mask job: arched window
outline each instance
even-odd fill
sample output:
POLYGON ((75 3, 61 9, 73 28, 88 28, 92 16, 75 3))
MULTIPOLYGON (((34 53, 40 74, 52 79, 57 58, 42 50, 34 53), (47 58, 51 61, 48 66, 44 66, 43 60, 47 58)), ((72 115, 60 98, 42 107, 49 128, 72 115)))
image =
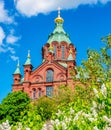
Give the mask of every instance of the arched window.
POLYGON ((46 82, 53 82, 53 75, 54 73, 52 69, 48 69, 46 73, 46 82))
POLYGON ((57 48, 55 44, 54 46, 54 58, 56 58, 56 56, 57 52, 56 54, 57 48))
POLYGON ((38 89, 38 97, 40 98, 42 94, 42 93, 41 89, 38 89))
POLYGON ((35 87, 32 91, 32 99, 36 99, 36 90, 35 87))
POLYGON ((65 48, 62 44, 62 59, 65 59, 65 48))

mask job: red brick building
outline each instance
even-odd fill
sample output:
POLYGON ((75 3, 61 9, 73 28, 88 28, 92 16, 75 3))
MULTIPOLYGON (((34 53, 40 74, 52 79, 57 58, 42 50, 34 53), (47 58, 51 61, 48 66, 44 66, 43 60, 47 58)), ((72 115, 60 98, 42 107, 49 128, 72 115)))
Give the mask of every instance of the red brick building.
POLYGON ((71 69, 73 69, 76 63, 75 62, 76 50, 74 46, 71 42, 68 34, 64 31, 63 24, 64 20, 60 16, 60 11, 58 11, 58 16, 55 20, 55 27, 53 32, 49 35, 47 43, 42 47, 42 57, 43 61, 41 65, 35 69, 33 71, 33 65, 32 67, 30 56, 30 52, 28 52, 27 60, 26 61, 24 65, 24 78, 22 78, 20 71, 19 62, 16 69, 13 75, 14 82, 12 86, 12 92, 21 90, 25 92, 33 99, 38 98, 41 96, 45 95, 50 97, 54 91, 58 87, 62 84, 64 85, 68 85, 72 86, 73 82, 70 73, 71 69))

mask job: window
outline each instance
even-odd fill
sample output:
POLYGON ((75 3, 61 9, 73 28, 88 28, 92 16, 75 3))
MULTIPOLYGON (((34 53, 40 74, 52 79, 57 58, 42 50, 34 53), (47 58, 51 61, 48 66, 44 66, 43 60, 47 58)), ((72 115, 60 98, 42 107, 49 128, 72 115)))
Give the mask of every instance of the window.
POLYGON ((53 87, 51 86, 47 86, 46 89, 46 96, 51 97, 53 96, 53 87))
POLYGON ((54 45, 54 58, 56 58, 56 45, 54 45))
POLYGON ((36 89, 33 89, 32 92, 32 99, 36 99, 36 89))
POLYGON ((42 93, 41 89, 38 89, 38 97, 41 97, 42 93))
POLYGON ((65 57, 65 48, 62 44, 62 59, 66 58, 65 57))
POLYGON ((53 82, 53 72, 54 74, 53 70, 49 69, 48 71, 47 69, 46 76, 46 82, 53 82))

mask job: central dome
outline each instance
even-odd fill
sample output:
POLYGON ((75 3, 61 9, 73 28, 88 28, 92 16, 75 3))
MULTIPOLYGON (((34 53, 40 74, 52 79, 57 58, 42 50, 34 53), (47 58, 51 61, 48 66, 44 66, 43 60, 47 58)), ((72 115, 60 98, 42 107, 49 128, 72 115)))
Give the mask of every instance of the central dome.
POLYGON ((54 20, 55 22, 55 28, 53 32, 49 35, 47 43, 51 44, 53 41, 57 41, 58 43, 63 42, 63 41, 68 43, 69 45, 71 42, 71 41, 68 34, 64 31, 63 24, 64 20, 63 19, 60 15, 60 8, 58 11, 58 17, 54 20))

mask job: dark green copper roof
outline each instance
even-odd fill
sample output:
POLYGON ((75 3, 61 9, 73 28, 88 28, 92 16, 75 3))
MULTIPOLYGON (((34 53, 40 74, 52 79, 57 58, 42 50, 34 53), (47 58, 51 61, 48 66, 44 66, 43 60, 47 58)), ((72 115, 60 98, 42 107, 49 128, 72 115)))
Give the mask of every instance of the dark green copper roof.
POLYGON ((14 74, 21 74, 20 71, 20 66, 19 61, 18 59, 18 63, 15 71, 14 74))
POLYGON ((55 20, 55 28, 53 32, 49 35, 47 43, 51 44, 53 41, 56 41, 60 43, 60 42, 64 41, 70 44, 71 42, 71 41, 68 34, 64 31, 63 24, 64 20, 60 17, 60 12, 58 12, 58 16, 55 20))
POLYGON ((30 55, 30 51, 28 51, 28 54, 27 59, 24 65, 31 65, 31 60, 30 55))

